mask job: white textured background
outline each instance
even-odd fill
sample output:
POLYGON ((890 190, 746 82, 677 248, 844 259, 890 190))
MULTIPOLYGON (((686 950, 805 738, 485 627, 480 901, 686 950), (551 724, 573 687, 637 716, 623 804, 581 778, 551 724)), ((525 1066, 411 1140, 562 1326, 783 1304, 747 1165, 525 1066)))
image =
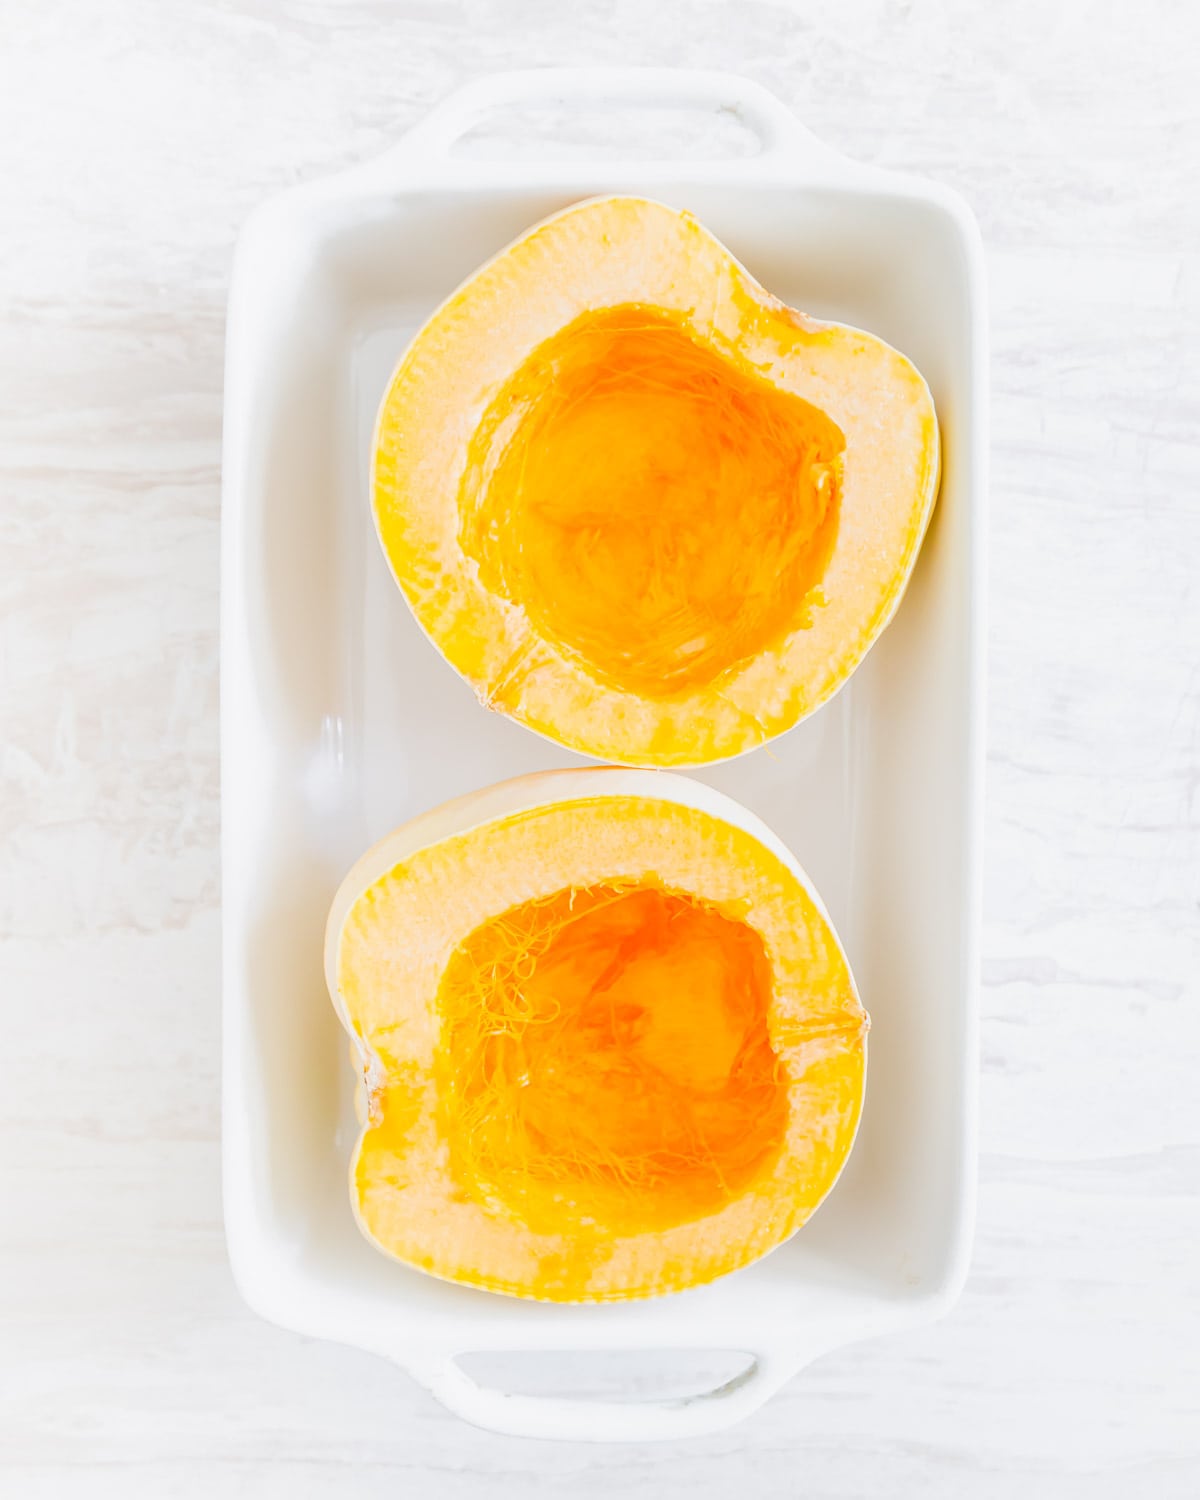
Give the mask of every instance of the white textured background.
POLYGON ((1185 4, 589 3, 337 3, 0 0, 0 1163, 0 1494, 7 1496, 519 1497, 546 1481, 567 1495, 906 1497, 1190 1497, 1200 1493, 1200 489, 1200 12, 1185 4), (219 1203, 218 530, 223 317, 232 241, 249 208, 279 187, 373 154, 463 78, 504 65, 629 62, 732 67, 771 87, 835 148, 948 181, 975 206, 988 248, 994 331, 991 690, 984 947, 982 1177, 975 1267, 962 1301, 947 1323, 826 1357, 744 1427, 689 1446, 599 1449, 503 1441, 458 1425, 387 1364, 268 1328, 239 1304, 224 1257, 219 1203))

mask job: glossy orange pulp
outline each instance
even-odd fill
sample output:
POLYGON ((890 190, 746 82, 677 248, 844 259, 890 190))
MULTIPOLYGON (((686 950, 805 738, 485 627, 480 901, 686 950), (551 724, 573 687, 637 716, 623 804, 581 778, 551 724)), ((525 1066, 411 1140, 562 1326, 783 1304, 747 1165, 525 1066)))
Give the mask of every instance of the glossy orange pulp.
POLYGON ((738 355, 695 337, 684 321, 646 307, 625 305, 585 313, 542 344, 496 392, 469 446, 459 497, 461 544, 488 589, 522 606, 536 634, 610 686, 660 699, 708 685, 801 627, 813 605, 837 532, 844 434, 819 408, 770 382, 738 355))
POLYGON ((772 969, 760 938, 748 925, 695 899, 646 885, 613 883, 568 890, 515 907, 478 927, 459 945, 444 973, 437 997, 442 1027, 436 1070, 440 1125, 459 1190, 545 1233, 596 1225, 620 1234, 665 1228, 712 1213, 745 1188, 777 1154, 787 1122, 787 1094, 767 1032, 772 969))

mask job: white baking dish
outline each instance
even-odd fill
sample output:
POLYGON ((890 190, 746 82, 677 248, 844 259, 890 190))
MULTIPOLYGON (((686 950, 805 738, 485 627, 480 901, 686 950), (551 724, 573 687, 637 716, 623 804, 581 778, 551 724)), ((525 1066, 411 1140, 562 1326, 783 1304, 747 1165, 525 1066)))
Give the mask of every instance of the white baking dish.
POLYGON ((516 73, 479 81, 455 95, 380 160, 272 199, 247 225, 238 248, 229 305, 225 411, 222 658, 225 1215, 232 1266, 247 1302, 280 1325, 389 1355, 470 1421, 510 1433, 616 1439, 702 1434, 742 1417, 823 1350, 937 1316, 956 1296, 969 1254, 975 1160, 977 928, 980 884, 985 452, 985 324, 979 235, 961 200, 938 186, 858 165, 829 152, 759 87, 726 75, 641 71, 516 73), (899 615, 846 690, 773 746, 702 775, 761 815, 796 853, 818 885, 844 938, 874 1024, 866 1106, 859 1140, 841 1182, 811 1224, 767 1259, 708 1288, 638 1304, 592 1307, 543 1306, 445 1284, 384 1259, 361 1238, 351 1214, 345 1171, 354 1139, 353 1076, 321 975, 326 908, 343 872, 365 846, 420 810, 508 775, 581 761, 482 708, 419 632, 387 572, 371 527, 367 488, 370 430, 390 369, 416 327, 459 281, 531 223, 572 200, 620 189, 692 209, 772 292, 808 312, 867 327, 909 354, 930 382, 943 426, 944 476, 935 520, 899 615), (762 140, 758 156, 715 161, 471 160, 452 148, 498 106, 576 101, 731 111, 762 140), (659 1401, 536 1398, 475 1384, 455 1356, 498 1351, 745 1351, 748 1369, 714 1391, 659 1401))

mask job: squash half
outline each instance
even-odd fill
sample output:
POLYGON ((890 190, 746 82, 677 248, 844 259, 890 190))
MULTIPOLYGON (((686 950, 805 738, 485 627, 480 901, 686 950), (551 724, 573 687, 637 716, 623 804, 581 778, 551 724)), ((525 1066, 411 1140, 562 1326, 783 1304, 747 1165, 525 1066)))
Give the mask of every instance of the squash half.
POLYGON ((575 1303, 644 1297, 701 1284, 763 1256, 806 1221, 837 1179, 855 1136, 864 1090, 867 1019, 828 915, 795 860, 758 820, 729 798, 684 778, 643 771, 593 770, 542 773, 501 784, 420 817, 381 842, 352 869, 334 900, 327 931, 326 978, 362 1076, 358 1099, 363 1129, 349 1169, 353 1209, 364 1234, 386 1254, 445 1279, 524 1297, 575 1303))
POLYGON ((379 536, 394 575, 421 627, 483 702, 570 749, 629 765, 696 766, 745 752, 794 725, 842 686, 893 615, 911 572, 935 502, 939 467, 938 427, 927 383, 905 357, 868 332, 808 318, 773 299, 692 215, 638 197, 610 197, 575 205, 529 231, 464 283, 418 332, 394 373, 379 412, 373 452, 373 508, 379 536))

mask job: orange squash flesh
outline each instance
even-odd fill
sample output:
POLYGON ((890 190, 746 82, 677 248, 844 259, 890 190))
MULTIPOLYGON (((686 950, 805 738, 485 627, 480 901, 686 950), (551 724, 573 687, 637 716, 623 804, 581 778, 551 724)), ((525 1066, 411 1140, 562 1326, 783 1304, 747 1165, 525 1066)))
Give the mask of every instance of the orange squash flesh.
POLYGON ((548 1233, 602 1219, 611 1231, 631 1233, 662 1229, 710 1213, 748 1183, 781 1141, 786 1120, 786 1089, 778 1077, 766 1020, 772 978, 764 948, 752 929, 687 896, 643 886, 608 883, 528 902, 480 925, 454 952, 438 990, 444 1037, 437 1062, 442 1129, 458 1184, 482 1201, 493 1194, 532 1228, 548 1233))
POLYGON ((640 198, 612 197, 579 204, 536 226, 463 284, 418 333, 395 371, 380 409, 373 453, 373 510, 384 553, 417 621, 484 703, 571 749, 623 764, 667 767, 707 764, 751 749, 793 725, 838 691, 891 618, 907 584, 934 506, 939 470, 938 427, 928 386, 907 358, 866 332, 805 317, 772 298, 691 215, 640 198))
POLYGON ((835 538, 843 435, 827 417, 806 401, 738 368, 690 336, 681 321, 635 305, 585 313, 534 351, 496 396, 471 442, 459 497, 463 551, 479 563, 481 581, 495 594, 523 604, 536 635, 617 688, 657 698, 705 684, 784 637, 802 618, 835 538))
POLYGON ((829 920, 795 862, 737 805, 677 776, 601 770, 530 777, 476 795, 477 814, 445 818, 439 811, 372 850, 346 879, 330 918, 326 965, 332 995, 361 1060, 363 1132, 351 1166, 351 1200, 364 1233, 389 1255, 444 1278, 520 1296, 559 1301, 604 1301, 651 1295, 700 1284, 759 1257, 804 1223, 835 1182, 854 1139, 864 1088, 866 1018, 829 920))

